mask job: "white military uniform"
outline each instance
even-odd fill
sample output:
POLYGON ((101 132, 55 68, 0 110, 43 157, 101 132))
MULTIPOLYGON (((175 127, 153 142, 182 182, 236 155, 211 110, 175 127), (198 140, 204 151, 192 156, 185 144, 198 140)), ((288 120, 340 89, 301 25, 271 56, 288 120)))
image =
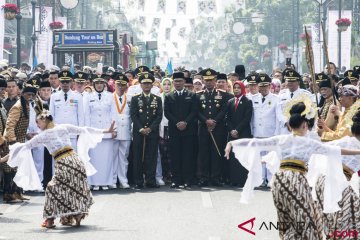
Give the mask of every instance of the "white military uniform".
MULTIPOLYGON (((97 171, 97 173, 89 177, 89 184, 96 186, 107 186, 113 184, 113 161, 114 141, 112 138, 111 133, 105 133, 103 139, 94 149, 90 149, 89 154, 91 163, 97 171)), ((113 102, 111 93, 104 91, 100 93, 95 91, 91 93, 86 95, 84 99, 85 119, 85 126, 102 129, 108 129, 111 125, 113 113, 113 102), (101 97, 99 98, 99 93, 101 97)))
POLYGON ((291 93, 289 89, 284 89, 280 92, 278 96, 279 98, 279 102, 277 106, 277 111, 278 123, 276 135, 287 134, 291 133, 287 130, 286 124, 289 120, 283 115, 283 111, 285 106, 287 102, 293 98, 295 98, 301 94, 305 94, 311 97, 311 93, 309 91, 299 88, 298 89, 291 93))
POLYGON ((115 138, 114 157, 113 170, 114 168, 113 180, 113 184, 116 184, 118 178, 122 185, 128 184, 127 174, 128 168, 128 158, 131 141, 132 137, 130 109, 130 99, 126 93, 119 97, 115 91, 112 95, 112 103, 114 116, 113 117, 116 123, 117 133, 117 137, 115 138))
MULTIPOLYGON (((50 111, 56 124, 71 124, 77 126, 84 126, 84 115, 83 100, 81 95, 71 90, 67 91, 67 101, 65 101, 65 94, 62 90, 51 95, 50 102, 50 111)), ((76 151, 77 147, 77 135, 71 135, 71 140, 72 146, 76 151)))
MULTIPOLYGON (((275 126, 279 125, 278 124, 277 117, 277 107, 279 100, 278 96, 274 94, 270 93, 264 97, 263 97, 262 93, 252 97, 253 109, 253 114, 251 123, 252 133, 255 138, 265 138, 274 136, 277 130, 275 126)), ((266 165, 262 163, 262 174, 263 180, 270 182, 272 176, 269 170, 266 169, 266 165)))

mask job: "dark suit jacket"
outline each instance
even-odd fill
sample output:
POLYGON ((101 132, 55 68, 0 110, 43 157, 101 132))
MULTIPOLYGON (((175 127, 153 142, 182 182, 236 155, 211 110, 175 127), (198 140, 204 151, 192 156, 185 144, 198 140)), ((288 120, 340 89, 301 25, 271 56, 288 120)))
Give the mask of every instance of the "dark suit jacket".
POLYGON ((165 96, 164 107, 164 112, 165 116, 169 121, 168 125, 169 127, 169 136, 182 136, 197 135, 196 119, 197 111, 197 101, 195 93, 184 90, 181 96, 177 95, 176 91, 170 92, 165 96), (178 130, 176 124, 181 121, 185 121, 187 124, 187 128, 183 131, 178 130))
POLYGON ((162 102, 161 98, 153 94, 150 94, 150 98, 147 104, 144 94, 143 93, 132 97, 131 102, 130 109, 130 113, 133 124, 133 135, 134 137, 138 136, 142 136, 142 134, 138 132, 141 128, 145 128, 149 127, 151 129, 151 133, 147 137, 159 137, 159 126, 162 119, 163 110, 162 107, 162 102))
POLYGON ((235 97, 229 100, 227 105, 226 118, 226 123, 228 131, 236 130, 239 134, 239 138, 250 138, 252 137, 251 130, 251 121, 253 109, 252 105, 252 101, 247 98, 248 97, 243 96, 239 102, 235 112, 235 105, 236 99, 235 97))

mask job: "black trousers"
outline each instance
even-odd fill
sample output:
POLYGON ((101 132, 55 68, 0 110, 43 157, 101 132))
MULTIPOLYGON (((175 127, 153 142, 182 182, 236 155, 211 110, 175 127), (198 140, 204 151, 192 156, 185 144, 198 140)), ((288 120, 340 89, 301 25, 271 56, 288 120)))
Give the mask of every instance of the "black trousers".
POLYGON ((144 161, 142 158, 143 154, 144 138, 142 135, 134 135, 133 144, 133 167, 134 179, 135 183, 140 185, 144 183, 143 175, 145 172, 145 180, 147 184, 156 184, 156 180, 155 180, 157 160, 158 147, 159 137, 145 137, 145 148, 144 161))
POLYGON ((194 143, 197 136, 170 136, 171 158, 171 162, 172 182, 176 184, 181 184, 185 183, 190 185, 195 174, 195 161, 196 161, 194 153, 195 148, 194 143))
POLYGON ((243 167, 240 163, 235 157, 234 153, 232 152, 231 151, 229 158, 229 169, 230 181, 232 184, 236 184, 237 186, 242 187, 244 186, 247 179, 248 171, 247 169, 243 167))
POLYGON ((210 135, 210 134, 199 134, 199 153, 201 180, 206 181, 212 180, 213 181, 220 181, 222 173, 222 161, 224 153, 224 136, 219 134, 220 135, 213 135, 218 148, 220 152, 220 156, 210 135))

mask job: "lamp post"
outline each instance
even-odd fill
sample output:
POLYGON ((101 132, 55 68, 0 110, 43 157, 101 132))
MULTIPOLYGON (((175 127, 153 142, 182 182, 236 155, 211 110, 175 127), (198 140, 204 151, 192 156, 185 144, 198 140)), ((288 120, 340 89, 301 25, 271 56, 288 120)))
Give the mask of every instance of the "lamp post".
POLYGON ((21 27, 21 22, 22 16, 20 10, 20 0, 17 0, 17 6, 19 9, 19 11, 16 16, 17 24, 17 36, 16 40, 17 50, 17 67, 20 68, 21 62, 21 30, 20 25, 21 27))
MULTIPOLYGON (((338 69, 341 69, 341 32, 338 28, 338 69)), ((341 19, 342 13, 341 14, 342 6, 342 0, 339 0, 339 8, 338 17, 339 15, 338 19, 341 19)))
MULTIPOLYGON (((32 60, 34 65, 35 56, 36 56, 35 51, 36 51, 35 46, 36 41, 37 39, 36 35, 35 16, 35 10, 37 1, 36 0, 32 0, 31 2, 32 8, 32 19, 33 33, 31 37, 32 43, 32 60)), ((33 66, 33 67, 34 68, 36 66, 33 66)))

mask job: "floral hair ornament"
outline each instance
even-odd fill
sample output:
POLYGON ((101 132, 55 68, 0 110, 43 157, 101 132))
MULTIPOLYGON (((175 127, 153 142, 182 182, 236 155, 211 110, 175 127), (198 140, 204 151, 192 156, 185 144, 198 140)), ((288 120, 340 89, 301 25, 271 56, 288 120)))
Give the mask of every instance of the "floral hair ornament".
POLYGON ((304 103, 305 107, 305 110, 301 113, 301 117, 302 116, 309 120, 315 118, 317 113, 317 108, 315 104, 307 94, 300 94, 299 96, 295 97, 286 103, 283 111, 283 115, 288 119, 290 119, 291 114, 290 113, 291 108, 296 104, 301 102, 304 103))
POLYGON ((37 119, 40 119, 50 117, 51 115, 50 111, 44 108, 40 114, 38 114, 37 119))

